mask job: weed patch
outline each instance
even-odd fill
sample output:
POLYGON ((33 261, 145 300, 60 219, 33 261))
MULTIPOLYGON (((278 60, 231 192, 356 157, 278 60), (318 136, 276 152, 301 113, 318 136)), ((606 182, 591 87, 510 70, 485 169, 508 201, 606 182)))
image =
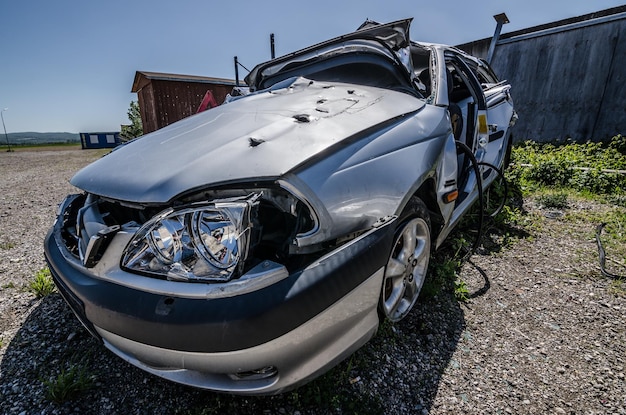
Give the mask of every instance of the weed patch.
POLYGON ((457 301, 463 302, 467 302, 469 298, 469 291, 465 281, 461 280, 459 280, 455 282, 454 294, 457 301))
POLYGON ((453 287, 453 283, 456 279, 458 270, 460 266, 460 262, 443 254, 439 254, 430 261, 428 273, 420 294, 429 297, 433 297, 445 290, 449 290, 453 287))
POLYGON ((29 284, 29 289, 35 293, 37 297, 41 298, 49 295, 54 292, 56 288, 52 279, 50 272, 48 268, 43 268, 37 272, 33 280, 29 284))
POLYGON ((626 282, 623 281, 625 280, 613 280, 609 288, 609 292, 615 296, 626 296, 626 282))
POLYGON ((539 205, 544 208, 551 209, 564 209, 568 208, 568 197, 567 193, 563 192, 558 192, 554 193, 550 192, 551 193, 541 194, 539 195, 536 200, 539 205))
POLYGON ((15 244, 11 242, 3 242, 1 243, 0 244, 0 250, 9 250, 15 247, 15 244))
POLYGON ((512 159, 516 170, 514 174, 519 180, 522 188, 531 191, 538 187, 563 188, 570 188, 579 192, 590 192, 594 194, 617 195, 626 195, 626 175, 619 172, 626 170, 626 138, 618 134, 608 143, 596 143, 588 142, 583 144, 567 143, 563 145, 543 144, 528 141, 514 147, 512 151, 512 159))
POLYGON ((93 384, 93 376, 89 374, 85 365, 79 364, 72 365, 67 369, 62 370, 56 377, 48 380, 43 380, 46 390, 46 399, 59 404, 76 398, 82 393, 89 389, 93 384))

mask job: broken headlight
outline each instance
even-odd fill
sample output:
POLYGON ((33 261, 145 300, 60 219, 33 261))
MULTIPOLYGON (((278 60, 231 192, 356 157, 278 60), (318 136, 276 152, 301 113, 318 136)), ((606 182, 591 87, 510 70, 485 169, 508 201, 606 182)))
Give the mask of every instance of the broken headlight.
POLYGON ((179 209, 169 209, 157 215, 139 229, 126 247, 122 260, 122 267, 130 271, 149 274, 177 281, 226 281, 240 273, 247 254, 252 223, 251 214, 260 195, 253 195, 245 198, 226 199, 179 209))

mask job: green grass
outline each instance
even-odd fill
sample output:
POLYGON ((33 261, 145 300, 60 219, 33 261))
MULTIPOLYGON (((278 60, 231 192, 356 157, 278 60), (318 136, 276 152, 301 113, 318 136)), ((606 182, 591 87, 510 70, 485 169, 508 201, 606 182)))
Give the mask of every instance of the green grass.
MULTIPOLYGON (((454 281, 456 280, 460 264, 459 260, 448 250, 444 250, 439 252, 432 257, 429 266, 428 273, 420 294, 427 297, 433 297, 444 291, 452 289, 454 281)), ((462 243, 458 238, 457 243, 462 243)))
MULTIPOLYGON (((18 152, 22 151, 43 150, 47 150, 78 149, 82 148, 81 143, 77 142, 78 143, 56 143, 34 144, 30 144, 24 145, 20 144, 18 145, 11 143, 11 150, 18 152)), ((6 151, 7 148, 6 143, 4 146, 0 147, 0 151, 6 151)))
MULTIPOLYGON (((512 153, 513 167, 507 174, 514 187, 518 188, 525 198, 533 198, 540 207, 548 209, 567 209, 563 220, 576 223, 579 228, 584 231, 589 240, 595 240, 597 224, 606 223, 601 239, 607 255, 607 267, 612 272, 619 275, 626 275, 626 174, 602 170, 626 171, 626 137, 617 134, 609 143, 566 143, 561 145, 543 144, 528 142, 515 146, 512 153), (578 201, 591 201, 598 204, 598 208, 588 209, 569 209, 567 208, 578 201), (590 168, 582 171, 572 167, 590 168), (533 167, 525 167, 521 164, 531 164, 533 167)), ((623 291, 622 285, 617 284, 615 289, 619 292, 623 291)))
POLYGON ((537 203, 543 208, 552 209, 566 209, 568 206, 568 194, 565 192, 559 191, 561 192, 551 192, 539 194, 536 198, 537 203))
POLYGON ((11 242, 4 242, 0 243, 0 250, 7 250, 11 249, 15 247, 15 244, 11 242))
POLYGON ((43 380, 46 390, 46 399, 59 404, 76 399, 78 396, 92 387, 95 378, 88 372, 86 365, 80 364, 73 364, 67 369, 63 369, 57 376, 47 380, 43 380))
POLYGON ((457 301, 462 302, 467 302, 469 299, 469 291, 465 281, 461 280, 457 280, 455 283, 454 293, 457 300, 457 301))
POLYGON ((570 188, 578 192, 586 192, 595 195, 626 195, 626 174, 621 174, 610 170, 626 171, 626 137, 618 135, 606 143, 588 143, 542 144, 528 141, 515 146, 512 151, 512 160, 513 164, 511 174, 526 192, 544 188, 570 188))
POLYGON ((55 286, 48 268, 43 268, 37 272, 35 276, 28 286, 31 291, 34 292, 37 297, 41 298, 51 294, 56 290, 55 286))

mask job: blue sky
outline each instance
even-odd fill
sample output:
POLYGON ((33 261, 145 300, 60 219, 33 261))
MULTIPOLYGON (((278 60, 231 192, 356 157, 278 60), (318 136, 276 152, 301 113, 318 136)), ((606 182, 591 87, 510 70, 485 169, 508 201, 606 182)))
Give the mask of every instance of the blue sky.
MULTIPOLYGON (((131 100, 137 99, 130 91, 136 70, 234 78, 233 56, 237 55, 241 63, 250 69, 270 57, 269 35, 274 32, 278 56, 353 30, 367 18, 383 22, 414 16, 411 32, 412 39, 449 44, 458 44, 491 36, 495 28, 494 14, 506 12, 511 22, 503 28, 503 33, 622 5, 624 1, 600 0, 484 0, 478 1, 456 0, 439 1, 403 0, 374 1, 366 0, 318 0, 299 3, 292 0, 241 1, 159 0, 109 0, 105 1, 73 0, 0 0, 0 109, 9 108, 3 114, 8 132, 36 131, 43 132, 118 131, 120 124, 128 122, 126 114, 131 100)), ((247 73, 240 69, 240 78, 247 73)))

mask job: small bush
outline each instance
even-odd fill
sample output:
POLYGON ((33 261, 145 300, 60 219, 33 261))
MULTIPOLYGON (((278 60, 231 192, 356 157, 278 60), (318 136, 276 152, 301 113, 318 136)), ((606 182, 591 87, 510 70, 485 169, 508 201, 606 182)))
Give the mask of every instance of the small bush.
POLYGON ((454 291, 455 297, 458 301, 463 302, 467 302, 469 298, 469 291, 466 284, 464 280, 460 280, 455 282, 455 287, 454 291))
POLYGON ((541 144, 533 142, 527 142, 516 145, 512 151, 512 158, 514 166, 507 174, 507 178, 517 183, 524 190, 535 190, 541 186, 570 188, 579 192, 595 194, 626 194, 626 175, 604 170, 626 170, 626 138, 618 134, 609 143, 597 143, 589 142, 582 144, 570 143, 558 146, 550 144, 541 144))
POLYGON ((609 149, 613 149, 623 155, 626 155, 626 136, 622 136, 621 134, 617 134, 619 135, 613 137, 608 146, 609 149))
POLYGON ((58 403, 62 403, 73 399, 83 392, 89 389, 93 383, 93 378, 88 372, 86 366, 80 365, 74 365, 66 370, 64 369, 61 373, 51 380, 43 380, 46 387, 46 399, 58 403))
POLYGON ((626 207, 626 195, 610 195, 607 197, 607 201, 617 206, 626 207))
POLYGON ((551 186, 566 186, 572 176, 572 172, 568 164, 559 160, 545 160, 537 163, 530 167, 526 175, 526 178, 541 184, 551 186))
POLYGON ((54 292, 56 288, 52 279, 50 272, 48 268, 44 268, 39 270, 29 285, 30 290, 34 292, 38 298, 44 297, 54 292))
POLYGON ((620 179, 620 175, 616 173, 603 172, 596 169, 581 171, 576 172, 571 179, 569 184, 573 188, 580 191, 587 191, 596 194, 609 194, 615 192, 619 186, 620 179))
POLYGON ((451 286, 457 275, 457 271, 459 267, 459 261, 454 259, 444 258, 440 259, 440 262, 435 262, 431 257, 427 277, 422 288, 421 294, 422 294, 428 297, 433 297, 439 294, 443 290, 451 286))
POLYGON ((563 192, 555 193, 544 194, 537 197, 537 202, 541 207, 551 209, 564 209, 568 207, 568 198, 567 194, 563 192))

